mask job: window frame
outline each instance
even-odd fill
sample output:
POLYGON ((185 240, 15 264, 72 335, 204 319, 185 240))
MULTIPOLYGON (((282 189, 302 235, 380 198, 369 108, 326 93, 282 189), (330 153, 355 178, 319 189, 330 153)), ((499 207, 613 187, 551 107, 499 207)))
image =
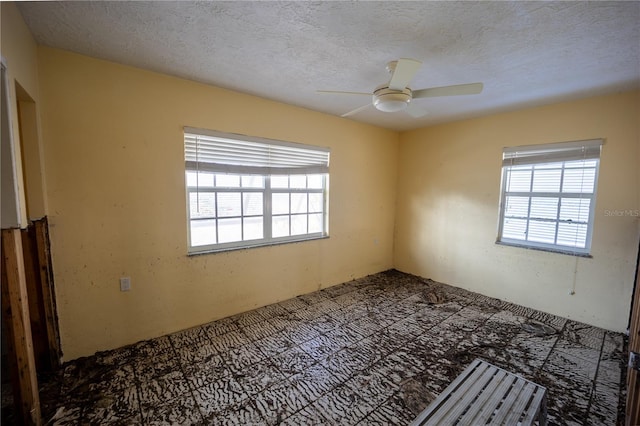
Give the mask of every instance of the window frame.
MULTIPOLYGON (((594 225, 600 162, 600 151, 603 143, 602 139, 589 140, 508 148, 503 149, 503 162, 501 180, 498 226, 496 244, 584 257, 591 257, 591 250, 594 225), (526 232, 528 233, 531 221, 542 222, 550 222, 555 224, 554 243, 516 239, 503 236, 505 221, 506 217, 507 197, 527 197, 527 215, 520 217, 513 216, 512 218, 526 220, 526 232), (563 187, 566 169, 573 169, 566 165, 578 161, 595 161, 592 192, 563 192, 563 187), (586 224, 586 231, 584 247, 558 244, 559 224, 586 224), (570 219, 561 219, 562 199, 572 199, 589 200, 589 209, 587 221, 576 222, 570 219), (534 177, 536 170, 559 170, 558 191, 533 191, 534 177), (529 191, 508 191, 509 184, 508 180, 510 172, 516 169, 521 166, 523 170, 530 167, 531 173, 529 180, 529 191), (531 212, 532 202, 534 198, 541 199, 547 198, 557 200, 555 218, 532 217, 531 212), (523 159, 509 163, 508 155, 512 159, 517 158, 518 153, 531 156, 531 160, 523 159), (559 167, 535 168, 539 166, 547 166, 558 163, 559 167), (582 151, 582 156, 576 155, 577 151, 582 151)), ((586 169, 592 167, 577 167, 574 169, 586 169)), ((581 215, 579 206, 577 215, 581 215)))
POLYGON ((326 172, 318 171, 317 167, 303 168, 298 172, 290 167, 281 168, 259 167, 254 169, 243 164, 225 165, 215 165, 201 170, 194 168, 193 161, 185 160, 185 178, 188 256, 244 249, 329 238, 329 191, 328 148, 293 143, 185 127, 185 151, 187 134, 238 140, 239 143, 256 142, 262 144, 273 144, 277 146, 295 147, 305 149, 327 152, 327 165, 326 172), (220 219, 240 219, 241 240, 229 242, 200 245, 192 245, 192 225, 194 221, 214 220, 216 229, 216 241, 219 241, 219 220, 220 219), (290 195, 288 213, 272 214, 272 196, 276 193, 285 193, 322 194, 321 212, 309 212, 309 197, 307 196, 306 213, 292 213, 290 195), (215 208, 213 216, 199 217, 191 217, 191 195, 206 193, 215 194, 215 208), (291 217, 299 214, 307 216, 307 231, 309 231, 309 215, 322 214, 322 231, 291 235, 291 217), (240 193, 240 216, 219 216, 218 205, 218 197, 219 193, 240 193), (244 219, 248 217, 262 217, 263 237, 258 239, 244 240, 244 219), (245 215, 244 193, 262 193, 262 215, 245 215), (273 216, 289 216, 289 235, 273 238, 273 216), (188 173, 204 173, 211 174, 214 180, 212 186, 189 185, 188 173), (239 186, 216 186, 217 180, 220 175, 228 175, 239 176, 239 186), (261 187, 242 186, 242 178, 247 176, 261 176, 263 184, 261 187), (288 176, 287 187, 273 187, 270 182, 274 176, 288 176), (306 176, 305 188, 291 187, 291 176, 306 176), (321 176, 322 186, 310 188, 309 176, 321 176))

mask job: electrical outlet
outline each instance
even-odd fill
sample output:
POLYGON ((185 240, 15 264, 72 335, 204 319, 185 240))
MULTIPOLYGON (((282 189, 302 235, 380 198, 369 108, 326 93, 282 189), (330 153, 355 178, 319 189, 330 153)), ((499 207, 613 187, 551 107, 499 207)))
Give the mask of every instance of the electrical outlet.
POLYGON ((131 278, 129 277, 121 277, 120 280, 120 290, 123 292, 132 290, 131 289, 131 278))

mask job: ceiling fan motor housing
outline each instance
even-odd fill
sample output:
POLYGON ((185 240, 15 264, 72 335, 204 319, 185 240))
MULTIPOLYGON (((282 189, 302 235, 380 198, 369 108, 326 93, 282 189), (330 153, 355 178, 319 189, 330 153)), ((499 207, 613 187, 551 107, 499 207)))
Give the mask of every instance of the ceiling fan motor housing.
POLYGON ((389 89, 386 85, 376 89, 373 94, 373 104, 377 110, 385 112, 396 112, 405 109, 412 100, 412 94, 411 89, 407 88, 403 89, 402 91, 389 89))

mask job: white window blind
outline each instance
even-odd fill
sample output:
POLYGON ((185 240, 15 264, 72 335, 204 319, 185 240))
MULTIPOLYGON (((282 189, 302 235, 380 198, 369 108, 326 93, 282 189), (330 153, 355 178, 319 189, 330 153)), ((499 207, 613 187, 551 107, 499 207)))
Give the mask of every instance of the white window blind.
POLYGON ((187 199, 189 253, 200 253, 299 241, 326 237, 328 233, 327 195, 330 149, 293 143, 191 128, 185 128, 184 138, 187 199))
POLYGON ((576 160, 584 160, 599 159, 602 143, 600 138, 595 140, 580 141, 550 144, 513 147, 504 148, 503 153, 503 166, 527 165, 576 160))
POLYGON ((578 254, 589 254, 591 242, 599 161, 602 139, 563 143, 505 148, 503 152, 503 165, 498 242, 515 245, 578 254))
POLYGON ((211 131, 191 128, 185 128, 185 155, 186 167, 191 170, 260 174, 315 174, 328 173, 329 167, 329 152, 328 148, 308 146, 289 142, 269 140, 260 138, 211 131))

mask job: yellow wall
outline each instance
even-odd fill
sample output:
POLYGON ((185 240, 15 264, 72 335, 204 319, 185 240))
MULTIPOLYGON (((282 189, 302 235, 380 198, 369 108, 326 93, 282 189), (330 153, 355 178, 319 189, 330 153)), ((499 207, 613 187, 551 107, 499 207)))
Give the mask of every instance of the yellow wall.
POLYGON ((40 47, 39 56, 45 165, 50 215, 52 251, 64 358, 69 359, 172 332, 393 267, 392 260, 398 133, 230 91, 48 48, 40 47), (187 257, 187 225, 184 182, 183 125, 331 147, 330 196, 330 239, 191 257, 187 257), (123 293, 118 290, 120 276, 132 277, 132 291, 123 293))
POLYGON ((35 117, 38 163, 26 162, 36 175, 46 169, 39 209, 50 212, 53 263, 64 358, 68 360, 192 326, 392 267, 518 303, 615 330, 626 328, 640 225, 633 216, 605 216, 605 210, 634 210, 640 208, 640 127, 640 93, 633 92, 553 105, 426 128, 401 134, 234 92, 35 45, 14 4, 2 3, 2 53, 9 62, 11 83, 17 82, 35 103, 27 112, 35 117), (331 147, 330 239, 191 257, 187 253, 182 129, 185 125, 331 147), (592 260, 495 245, 502 147, 595 138, 605 137, 599 180, 592 260), (121 294, 118 281, 121 276, 132 276, 132 291, 121 294))
POLYGON ((495 297, 617 331, 626 329, 634 277, 640 231, 639 218, 634 216, 640 207, 640 92, 629 92, 501 114, 431 127, 401 134, 394 266, 401 270, 495 297), (600 168, 591 259, 496 245, 502 147, 559 142, 604 137, 600 168), (630 215, 608 216, 605 211, 634 210, 630 215), (568 294, 575 287, 575 295, 568 294))

